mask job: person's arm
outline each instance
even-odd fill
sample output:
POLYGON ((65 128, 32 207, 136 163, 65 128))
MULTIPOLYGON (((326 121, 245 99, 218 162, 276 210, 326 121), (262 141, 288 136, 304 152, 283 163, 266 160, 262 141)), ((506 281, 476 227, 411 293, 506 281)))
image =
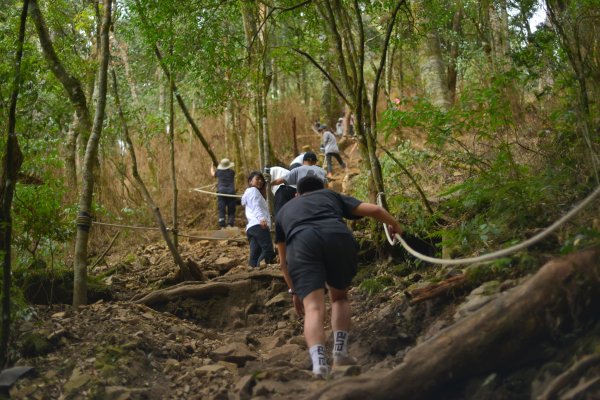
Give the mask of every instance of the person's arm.
POLYGON ((373 218, 379 221, 388 225, 389 232, 392 237, 396 234, 402 235, 403 230, 399 222, 390 214, 383 208, 371 203, 361 203, 356 207, 352 210, 352 214, 359 216, 365 216, 373 218))
POLYGON ((303 302, 295 292, 289 272, 287 267, 286 250, 286 246, 285 242, 277 242, 276 244, 280 261, 280 269, 282 273, 287 286, 291 289, 293 298, 294 307, 298 315, 303 316, 304 312, 303 302))
POLYGON ((215 169, 213 164, 210 165, 210 170, 211 176, 213 176, 214 178, 215 174, 215 169))
POLYGON ((274 186, 282 184, 286 183, 285 182, 284 178, 280 178, 276 179, 272 181, 271 180, 271 185, 274 186))

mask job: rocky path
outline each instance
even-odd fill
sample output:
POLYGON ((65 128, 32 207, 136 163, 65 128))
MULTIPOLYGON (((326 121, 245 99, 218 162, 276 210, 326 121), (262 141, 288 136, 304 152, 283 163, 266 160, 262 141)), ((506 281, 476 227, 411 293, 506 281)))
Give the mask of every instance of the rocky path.
MULTIPOLYGON (((296 317, 289 294, 276 265, 249 271, 246 266, 247 246, 244 240, 228 239, 212 241, 206 240, 182 244, 184 257, 193 260, 200 265, 208 280, 194 285, 199 287, 216 283, 224 285, 228 291, 207 298, 183 296, 149 306, 131 301, 166 285, 174 279, 175 269, 164 246, 154 245, 137 249, 135 260, 111 259, 108 264, 115 266, 103 280, 113 288, 115 301, 101 301, 74 312, 66 305, 38 306, 31 309, 27 321, 17 327, 18 349, 23 355, 18 364, 33 366, 35 371, 15 384, 10 390, 11 398, 22 399, 86 398, 127 399, 143 398, 158 399, 300 398, 328 382, 313 378, 309 370, 310 363, 302 335, 302 322, 296 317)), ((363 372, 378 364, 377 368, 389 368, 394 362, 379 363, 392 351, 403 346, 398 341, 396 324, 382 322, 387 316, 396 315, 391 303, 382 301, 369 316, 359 311, 355 320, 357 335, 351 350, 361 361, 363 372), (364 347, 362 340, 369 341, 374 332, 384 340, 374 347, 364 347)), ((359 373, 358 368, 337 371, 338 376, 359 373)), ((369 307, 379 299, 361 303, 363 308, 369 307)), ((361 294, 356 292, 352 294, 359 303, 361 294)), ((103 274, 109 270, 97 269, 96 274, 103 274)), ((409 333, 399 339, 409 341, 409 333)))

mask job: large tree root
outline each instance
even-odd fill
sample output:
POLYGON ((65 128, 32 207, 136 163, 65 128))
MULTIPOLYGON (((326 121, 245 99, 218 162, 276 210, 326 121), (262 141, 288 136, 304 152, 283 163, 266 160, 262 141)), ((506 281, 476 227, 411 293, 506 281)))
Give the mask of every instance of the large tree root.
POLYGON ((237 290, 241 287, 247 286, 251 280, 267 281, 274 279, 284 280, 281 273, 276 273, 264 271, 238 275, 224 276, 207 283, 202 283, 190 281, 183 282, 167 288, 157 290, 142 296, 135 296, 131 301, 148 306, 152 306, 156 304, 169 302, 178 298, 185 298, 208 299, 214 296, 226 296, 233 290, 237 290))
POLYGON ((480 376, 517 363, 522 360, 524 354, 530 354, 558 331, 568 329, 591 318, 598 318, 597 310, 600 304, 600 249, 592 249, 548 262, 530 279, 491 302, 475 313, 465 318, 409 351, 400 365, 382 378, 359 377, 339 379, 308 397, 314 399, 427 399, 445 385, 473 376, 480 376))

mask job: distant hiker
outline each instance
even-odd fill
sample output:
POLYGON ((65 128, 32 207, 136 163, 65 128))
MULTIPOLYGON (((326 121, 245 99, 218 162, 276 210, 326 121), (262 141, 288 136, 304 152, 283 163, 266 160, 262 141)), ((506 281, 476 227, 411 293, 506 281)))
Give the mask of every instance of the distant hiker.
POLYGON ((325 347, 326 340, 324 326, 326 309, 325 304, 325 288, 328 287, 331 304, 331 323, 334 341, 333 352, 333 366, 349 365, 356 362, 348 353, 348 336, 351 320, 351 308, 347 293, 357 270, 357 244, 352 233, 342 218, 355 219, 366 216, 388 224, 391 234, 402 233, 401 225, 383 208, 324 188, 322 180, 314 176, 308 176, 298 182, 297 189, 300 195, 286 204, 279 212, 275 225, 275 240, 280 258, 280 266, 286 282, 293 297, 294 306, 299 315, 304 315, 304 334, 312 362, 312 370, 315 375, 325 376, 330 372, 325 354, 325 347))
POLYGON ((340 137, 343 136, 343 117, 339 117, 336 124, 336 130, 335 132, 336 136, 340 137))
POLYGON ((302 151, 298 156, 294 158, 290 164, 290 168, 289 169, 291 170, 300 166, 303 164, 303 158, 304 154, 308 151, 310 151, 310 146, 306 145, 305 145, 303 146, 302 147, 302 151))
MULTIPOLYGON (((273 181, 270 186, 274 196, 274 215, 276 215, 279 210, 283 205, 296 196, 296 189, 295 185, 288 185, 284 183, 278 184, 273 184, 273 181)), ((270 174, 268 178, 265 174, 265 179, 270 180, 277 180, 284 177, 288 175, 290 171, 284 168, 276 166, 270 167, 270 174)))
POLYGON ((270 231, 271 221, 267 204, 264 193, 265 184, 265 180, 262 174, 257 171, 252 171, 248 177, 248 187, 242 196, 241 203, 245 208, 245 214, 248 221, 246 228, 246 232, 250 247, 250 254, 248 264, 251 268, 256 268, 263 259, 268 265, 275 262, 275 254, 271 238, 270 231))
POLYGON ((336 139, 333 133, 324 125, 320 125, 318 128, 319 133, 322 135, 322 144, 326 158, 327 168, 327 177, 331 177, 333 173, 333 169, 332 158, 336 159, 342 168, 346 169, 346 165, 339 154, 339 150, 336 139))
POLYGON ((315 176, 322 180, 326 185, 327 181, 326 173, 324 169, 316 165, 317 161, 317 157, 315 153, 307 150, 303 157, 303 165, 290 171, 289 174, 277 179, 274 179, 271 183, 272 185, 276 185, 284 183, 288 185, 296 185, 303 178, 307 176, 315 176))
MULTIPOLYGON (((227 158, 223 158, 218 165, 216 172, 213 165, 210 166, 211 175, 217 178, 217 193, 233 195, 235 194, 235 173, 233 169, 234 163, 227 158)), ((223 228, 227 226, 233 227, 235 219, 236 197, 217 196, 218 216, 218 222, 220 227, 223 228)))

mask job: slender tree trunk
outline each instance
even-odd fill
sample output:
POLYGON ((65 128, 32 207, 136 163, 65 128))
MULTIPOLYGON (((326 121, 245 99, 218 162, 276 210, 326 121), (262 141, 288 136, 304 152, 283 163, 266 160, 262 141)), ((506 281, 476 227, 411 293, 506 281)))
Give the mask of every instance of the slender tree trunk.
POLYGON ((137 164, 137 159, 133 144, 129 134, 128 128, 122 107, 120 101, 116 75, 113 68, 112 73, 115 103, 121 124, 122 129, 128 151, 132 160, 132 174, 139 189, 146 203, 153 213, 155 220, 176 264, 179 268, 182 275, 185 280, 192 280, 193 276, 188 266, 182 258, 178 251, 176 244, 172 241, 159 208, 155 203, 138 171, 137 164))
POLYGON ((429 14, 427 10, 427 2, 420 0, 414 3, 416 19, 420 29, 424 34, 419 46, 419 66, 421 74, 421 81, 424 88, 425 94, 431 103, 442 110, 447 111, 450 107, 447 82, 439 37, 437 32, 429 19, 429 14))
MULTIPOLYGON (((457 73, 457 64, 459 53, 459 48, 457 40, 453 39, 450 45, 450 58, 448 68, 448 92, 450 103, 454 104, 456 96, 458 71, 457 73)), ((452 30, 457 37, 460 36, 462 20, 462 1, 458 1, 456 5, 457 8, 454 14, 452 22, 452 30)))
POLYGON ((0 370, 6 365, 8 358, 8 345, 10 336, 11 314, 11 305, 10 292, 11 288, 12 226, 11 208, 16 185, 17 178, 23 159, 15 130, 16 122, 16 111, 20 82, 20 71, 25 35, 26 21, 28 10, 28 0, 24 0, 21 13, 14 69, 14 75, 9 106, 8 125, 6 145, 2 165, 2 173, 0 183, 0 204, 1 208, 0 221, 0 250, 2 254, 3 275, 1 304, 2 304, 0 339, 0 370))
POLYGON ((175 84, 174 79, 171 79, 171 75, 163 61, 162 55, 156 44, 154 47, 154 51, 165 74, 171 85, 171 90, 174 94, 179 106, 197 138, 199 139, 212 161, 213 165, 218 165, 218 161, 208 142, 193 119, 186 105, 175 84))
POLYGON ((68 196, 74 196, 68 200, 74 200, 78 187, 77 170, 77 142, 80 129, 78 125, 79 121, 76 114, 73 117, 73 121, 68 130, 64 148, 65 167, 67 179, 67 185, 71 190, 71 194, 68 196))
POLYGON ((94 167, 98 152, 98 147, 104 120, 106 101, 108 64, 109 60, 109 31, 111 20, 112 0, 103 0, 103 14, 101 30, 101 47, 98 80, 98 98, 92 131, 87 143, 82 173, 82 184, 79 201, 79 211, 77 221, 77 231, 75 247, 74 283, 73 302, 74 307, 87 304, 87 250, 89 235, 89 231, 91 227, 91 209, 94 186, 94 167))
MULTIPOLYGON (((172 212, 173 234, 173 240, 175 248, 178 249, 178 193, 176 169, 175 158, 175 131, 174 133, 175 126, 174 103, 174 94, 172 88, 173 87, 172 82, 170 82, 169 99, 169 120, 168 131, 170 151, 170 166, 172 186, 172 212)), ((172 81, 172 74, 171 79, 172 81)))

